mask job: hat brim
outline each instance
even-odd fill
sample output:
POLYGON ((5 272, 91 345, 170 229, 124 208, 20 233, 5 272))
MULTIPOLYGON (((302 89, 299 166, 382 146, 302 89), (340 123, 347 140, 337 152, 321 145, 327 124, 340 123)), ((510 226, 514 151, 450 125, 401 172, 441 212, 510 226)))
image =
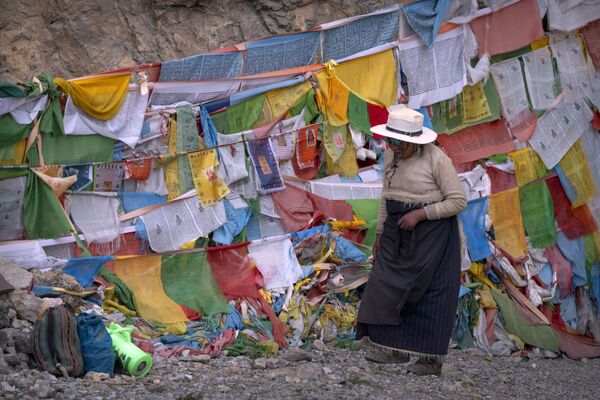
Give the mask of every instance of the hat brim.
POLYGON ((388 130, 386 124, 381 124, 371 128, 372 133, 406 142, 418 144, 425 144, 434 142, 437 138, 437 134, 432 130, 423 126, 422 130, 422 134, 418 136, 410 136, 397 133, 388 130))

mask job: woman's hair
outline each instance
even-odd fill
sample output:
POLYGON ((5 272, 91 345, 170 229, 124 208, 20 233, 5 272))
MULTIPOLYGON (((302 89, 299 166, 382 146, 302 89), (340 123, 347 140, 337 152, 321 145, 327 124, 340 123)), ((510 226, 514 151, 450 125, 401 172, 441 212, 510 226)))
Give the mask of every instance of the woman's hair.
POLYGON ((420 156, 423 151, 423 145, 414 143, 406 142, 402 142, 401 146, 398 147, 398 153, 394 152, 396 156, 400 159, 405 159, 409 158, 415 154, 420 156))

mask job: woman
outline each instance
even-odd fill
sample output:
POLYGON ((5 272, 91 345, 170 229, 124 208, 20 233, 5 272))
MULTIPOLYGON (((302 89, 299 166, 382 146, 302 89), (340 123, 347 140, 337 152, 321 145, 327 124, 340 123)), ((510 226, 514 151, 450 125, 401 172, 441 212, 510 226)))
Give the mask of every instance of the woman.
POLYGON ((411 355, 418 356, 417 361, 408 367, 408 371, 421 375, 440 375, 442 365, 441 359, 447 352, 457 308, 461 259, 459 231, 456 216, 467 204, 463 189, 450 159, 433 143, 438 135, 423 125, 423 114, 405 107, 390 113, 387 124, 373 127, 371 132, 385 137, 389 146, 384 155, 384 182, 378 217, 377 237, 373 252, 375 261, 360 307, 358 316, 357 339, 365 338, 374 344, 373 349, 366 357, 369 361, 384 363, 393 362, 408 362, 411 355))

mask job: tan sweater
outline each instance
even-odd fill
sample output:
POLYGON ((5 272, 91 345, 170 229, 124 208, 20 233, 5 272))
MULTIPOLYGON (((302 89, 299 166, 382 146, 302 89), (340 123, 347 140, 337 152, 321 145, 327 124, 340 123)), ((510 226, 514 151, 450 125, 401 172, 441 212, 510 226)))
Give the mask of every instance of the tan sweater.
POLYGON ((400 201, 411 204, 425 204, 424 209, 428 219, 433 220, 451 217, 459 213, 466 208, 467 202, 464 191, 452 162, 443 151, 434 144, 425 144, 421 155, 416 154, 407 159, 398 160, 396 171, 388 186, 388 178, 393 165, 394 155, 391 149, 386 150, 384 156, 384 172, 382 197, 379 208, 376 232, 380 235, 383 231, 383 224, 387 217, 386 203, 387 199, 400 201))

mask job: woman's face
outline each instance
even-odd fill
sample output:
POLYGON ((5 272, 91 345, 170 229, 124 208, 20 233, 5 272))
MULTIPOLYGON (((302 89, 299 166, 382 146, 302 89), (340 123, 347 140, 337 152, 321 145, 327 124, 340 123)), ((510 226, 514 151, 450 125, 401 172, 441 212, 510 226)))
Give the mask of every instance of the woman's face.
POLYGON ((400 144, 390 144, 390 147, 396 156, 400 159, 405 159, 410 157, 416 151, 416 147, 414 144, 405 142, 401 142, 400 144))

